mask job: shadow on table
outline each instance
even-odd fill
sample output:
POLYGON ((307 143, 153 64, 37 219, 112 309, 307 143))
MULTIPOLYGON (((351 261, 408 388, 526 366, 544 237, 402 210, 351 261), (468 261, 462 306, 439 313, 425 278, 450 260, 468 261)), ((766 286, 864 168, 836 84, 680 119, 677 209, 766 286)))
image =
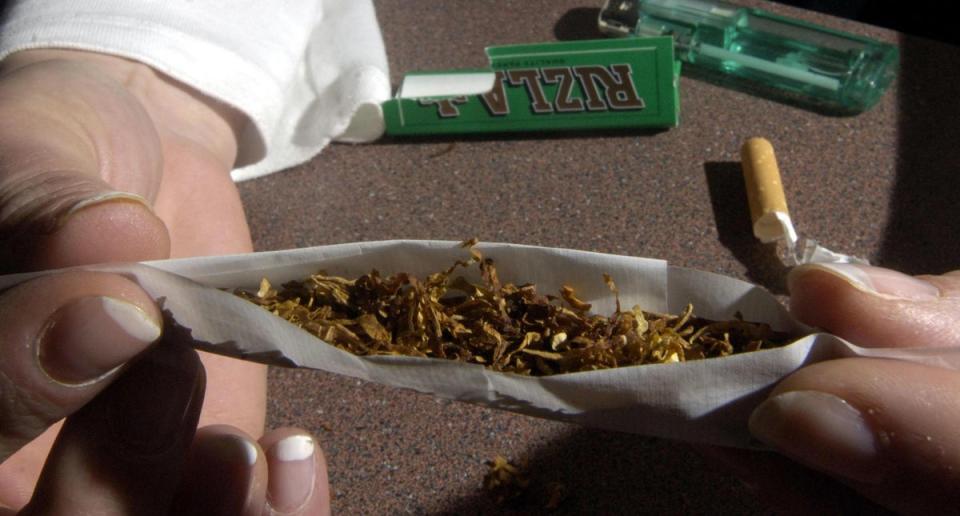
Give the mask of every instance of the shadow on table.
POLYGON ((877 264, 911 273, 939 273, 960 268, 960 138, 960 89, 957 72, 960 68, 960 50, 956 47, 902 34, 900 42, 901 66, 898 93, 899 110, 896 176, 882 247, 876 260, 877 264))
POLYGON ((533 452, 523 469, 529 473, 530 484, 522 498, 497 506, 490 493, 479 491, 473 495, 454 501, 438 514, 635 514, 761 514, 757 500, 749 489, 732 477, 708 464, 688 447, 678 443, 632 435, 583 429, 547 443, 533 452), (545 509, 551 493, 558 490, 564 494, 553 511, 545 509))
POLYGON ((771 244, 763 244, 753 236, 751 218, 740 162, 706 162, 704 168, 717 230, 720 242, 731 251, 738 261, 746 267, 746 275, 749 280, 766 288, 776 294, 786 294, 786 269, 777 255, 775 246, 771 244))
POLYGON ((461 141, 468 142, 509 142, 529 140, 573 140, 619 138, 651 137, 669 130, 671 128, 641 127, 634 128, 578 129, 566 129, 550 131, 503 131, 484 133, 440 134, 406 135, 399 136, 385 135, 369 145, 391 145, 434 144, 443 143, 454 144, 461 141))
POLYGON ((598 20, 601 8, 597 7, 593 8, 580 7, 571 9, 564 13, 554 25, 554 34, 558 41, 567 41, 597 39, 608 37, 599 31, 598 20))
MULTIPOLYGON (((581 429, 543 445, 533 453, 523 468, 529 475, 529 486, 520 498, 498 505, 489 492, 478 491, 474 494, 454 501, 436 513, 444 515, 531 514, 569 515, 592 514, 616 515, 635 514, 777 514, 760 504, 756 491, 741 482, 727 470, 703 458, 689 446, 675 442, 632 435, 581 429), (552 510, 545 507, 553 492, 563 493, 552 510)), ((788 463, 774 454, 718 449, 715 453, 749 459, 753 465, 770 476, 768 486, 789 485, 795 501, 802 500, 803 506, 792 509, 813 514, 893 514, 861 497, 851 489, 801 467, 785 467, 788 463)))

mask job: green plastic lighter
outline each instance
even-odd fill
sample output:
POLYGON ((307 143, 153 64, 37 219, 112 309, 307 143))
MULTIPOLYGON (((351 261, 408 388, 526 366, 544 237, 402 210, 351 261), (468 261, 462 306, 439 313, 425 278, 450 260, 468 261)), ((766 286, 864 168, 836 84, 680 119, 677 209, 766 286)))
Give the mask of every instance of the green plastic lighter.
POLYGON ((834 111, 856 113, 864 111, 875 105, 897 73, 898 52, 895 46, 868 38, 829 29, 809 23, 776 15, 762 10, 742 7, 722 1, 696 0, 607 0, 599 16, 600 30, 608 34, 622 36, 646 36, 669 35, 674 36, 676 56, 693 67, 739 79, 770 93, 834 111))

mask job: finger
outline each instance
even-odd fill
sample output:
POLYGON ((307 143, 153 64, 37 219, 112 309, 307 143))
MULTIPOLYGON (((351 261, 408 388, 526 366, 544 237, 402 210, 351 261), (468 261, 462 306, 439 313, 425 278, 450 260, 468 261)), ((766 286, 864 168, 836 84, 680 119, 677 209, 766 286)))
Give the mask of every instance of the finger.
POLYGON ((944 507, 957 507, 960 502, 960 435, 956 430, 960 425, 960 372, 893 360, 850 358, 819 363, 802 369, 780 383, 769 398, 756 409, 750 420, 750 429, 754 436, 796 461, 844 480, 863 494, 895 510, 907 512, 937 512, 944 507))
MULTIPOLYGON (((71 87, 89 93, 82 103, 75 92, 60 101, 76 112, 94 104, 94 110, 108 130, 87 138, 87 130, 79 140, 100 140, 111 152, 97 152, 114 156, 99 163, 102 178, 122 191, 137 193, 148 200, 169 230, 177 256, 189 256, 249 251, 249 237, 236 189, 229 174, 237 155, 237 136, 246 126, 249 120, 237 110, 143 64, 104 54, 56 49, 39 49, 15 53, 3 62, 3 68, 10 74, 50 67, 59 75, 96 75, 97 82, 84 78, 83 88, 71 87), (125 115, 104 115, 103 104, 125 115), (130 188, 121 188, 120 182, 129 182, 130 188), (123 167, 115 164, 121 160, 128 161, 123 167), (60 70, 64 64, 70 65, 67 70, 60 70)), ((88 125, 99 127, 93 115, 81 119, 88 125)), ((71 141, 68 134, 58 136, 56 142, 71 141)), ((23 148, 30 143, 21 141, 15 148, 23 148)), ((45 107, 48 102, 36 103, 45 107)), ((88 158, 86 168, 91 169, 88 158)))
POLYGON ((960 274, 914 277, 883 268, 844 264, 817 264, 799 266, 790 273, 788 280, 791 297, 791 311, 801 320, 862 346, 883 347, 954 346, 960 344, 960 326, 957 322, 957 316, 960 312, 960 274))
POLYGON ((46 431, 16 452, 0 464, 0 506, 6 506, 15 509, 20 509, 30 500, 44 462, 62 426, 62 420, 49 427, 46 431))
POLYGON ((269 479, 267 493, 267 509, 272 513, 290 515, 330 515, 330 497, 328 476, 325 456, 313 437, 304 430, 292 428, 283 428, 269 432, 260 439, 261 448, 265 450, 269 469, 269 479))
POLYGON ((159 190, 162 167, 159 138, 147 113, 136 99, 119 83, 94 70, 63 59, 38 62, 6 70, 0 77, 0 156, 0 242, 6 255, 0 257, 18 269, 54 267, 106 261, 164 258, 170 249, 165 227, 149 207, 159 190))
POLYGON ((137 515, 168 514, 196 428, 203 398, 204 374, 195 351, 174 342, 161 342, 132 364, 127 371, 95 399, 67 419, 44 468, 31 501, 25 509, 26 514, 98 514, 137 515))
POLYGON ((56 421, 72 413, 92 399, 116 377, 120 366, 143 351, 160 336, 162 320, 159 311, 149 296, 132 281, 116 275, 86 272, 73 272, 39 278, 22 284, 0 294, 0 390, 0 459, 4 459, 56 421))
POLYGON ((199 430, 190 451, 187 467, 174 502, 172 514, 193 515, 260 516, 265 503, 268 469, 264 455, 258 444, 246 433, 234 427, 223 425, 212 425, 199 430))
POLYGON ((47 151, 48 155, 32 155, 22 152, 3 155, 12 170, 34 167, 56 170, 58 162, 76 165, 77 170, 100 177, 120 190, 133 193, 152 201, 160 187, 162 159, 159 139, 151 119, 139 100, 130 93, 124 80, 134 86, 141 78, 129 61, 117 59, 101 64, 77 59, 87 53, 59 54, 38 58, 34 56, 43 52, 26 51, 12 55, 3 61, 0 71, 0 105, 11 118, 5 119, 2 143, 10 150, 47 151))

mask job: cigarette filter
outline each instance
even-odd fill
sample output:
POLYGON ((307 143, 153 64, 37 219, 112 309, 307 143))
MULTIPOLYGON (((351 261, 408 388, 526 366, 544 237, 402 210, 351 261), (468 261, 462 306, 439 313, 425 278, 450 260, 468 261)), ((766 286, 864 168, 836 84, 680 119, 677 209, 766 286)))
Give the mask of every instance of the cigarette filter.
POLYGON ((790 217, 775 155, 771 143, 763 138, 751 138, 744 143, 741 149, 742 166, 753 226, 754 235, 763 242, 767 243, 783 240, 791 251, 795 248, 798 238, 790 217))

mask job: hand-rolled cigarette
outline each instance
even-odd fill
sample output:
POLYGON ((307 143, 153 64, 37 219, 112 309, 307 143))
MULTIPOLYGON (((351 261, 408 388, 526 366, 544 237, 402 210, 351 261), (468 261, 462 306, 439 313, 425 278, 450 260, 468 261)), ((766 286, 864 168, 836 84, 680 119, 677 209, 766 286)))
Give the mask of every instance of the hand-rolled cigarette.
POLYGON ((773 148, 770 142, 763 138, 749 138, 741 148, 741 157, 754 234, 758 239, 765 243, 785 240, 788 249, 793 250, 797 244, 798 238, 790 217, 773 148))

